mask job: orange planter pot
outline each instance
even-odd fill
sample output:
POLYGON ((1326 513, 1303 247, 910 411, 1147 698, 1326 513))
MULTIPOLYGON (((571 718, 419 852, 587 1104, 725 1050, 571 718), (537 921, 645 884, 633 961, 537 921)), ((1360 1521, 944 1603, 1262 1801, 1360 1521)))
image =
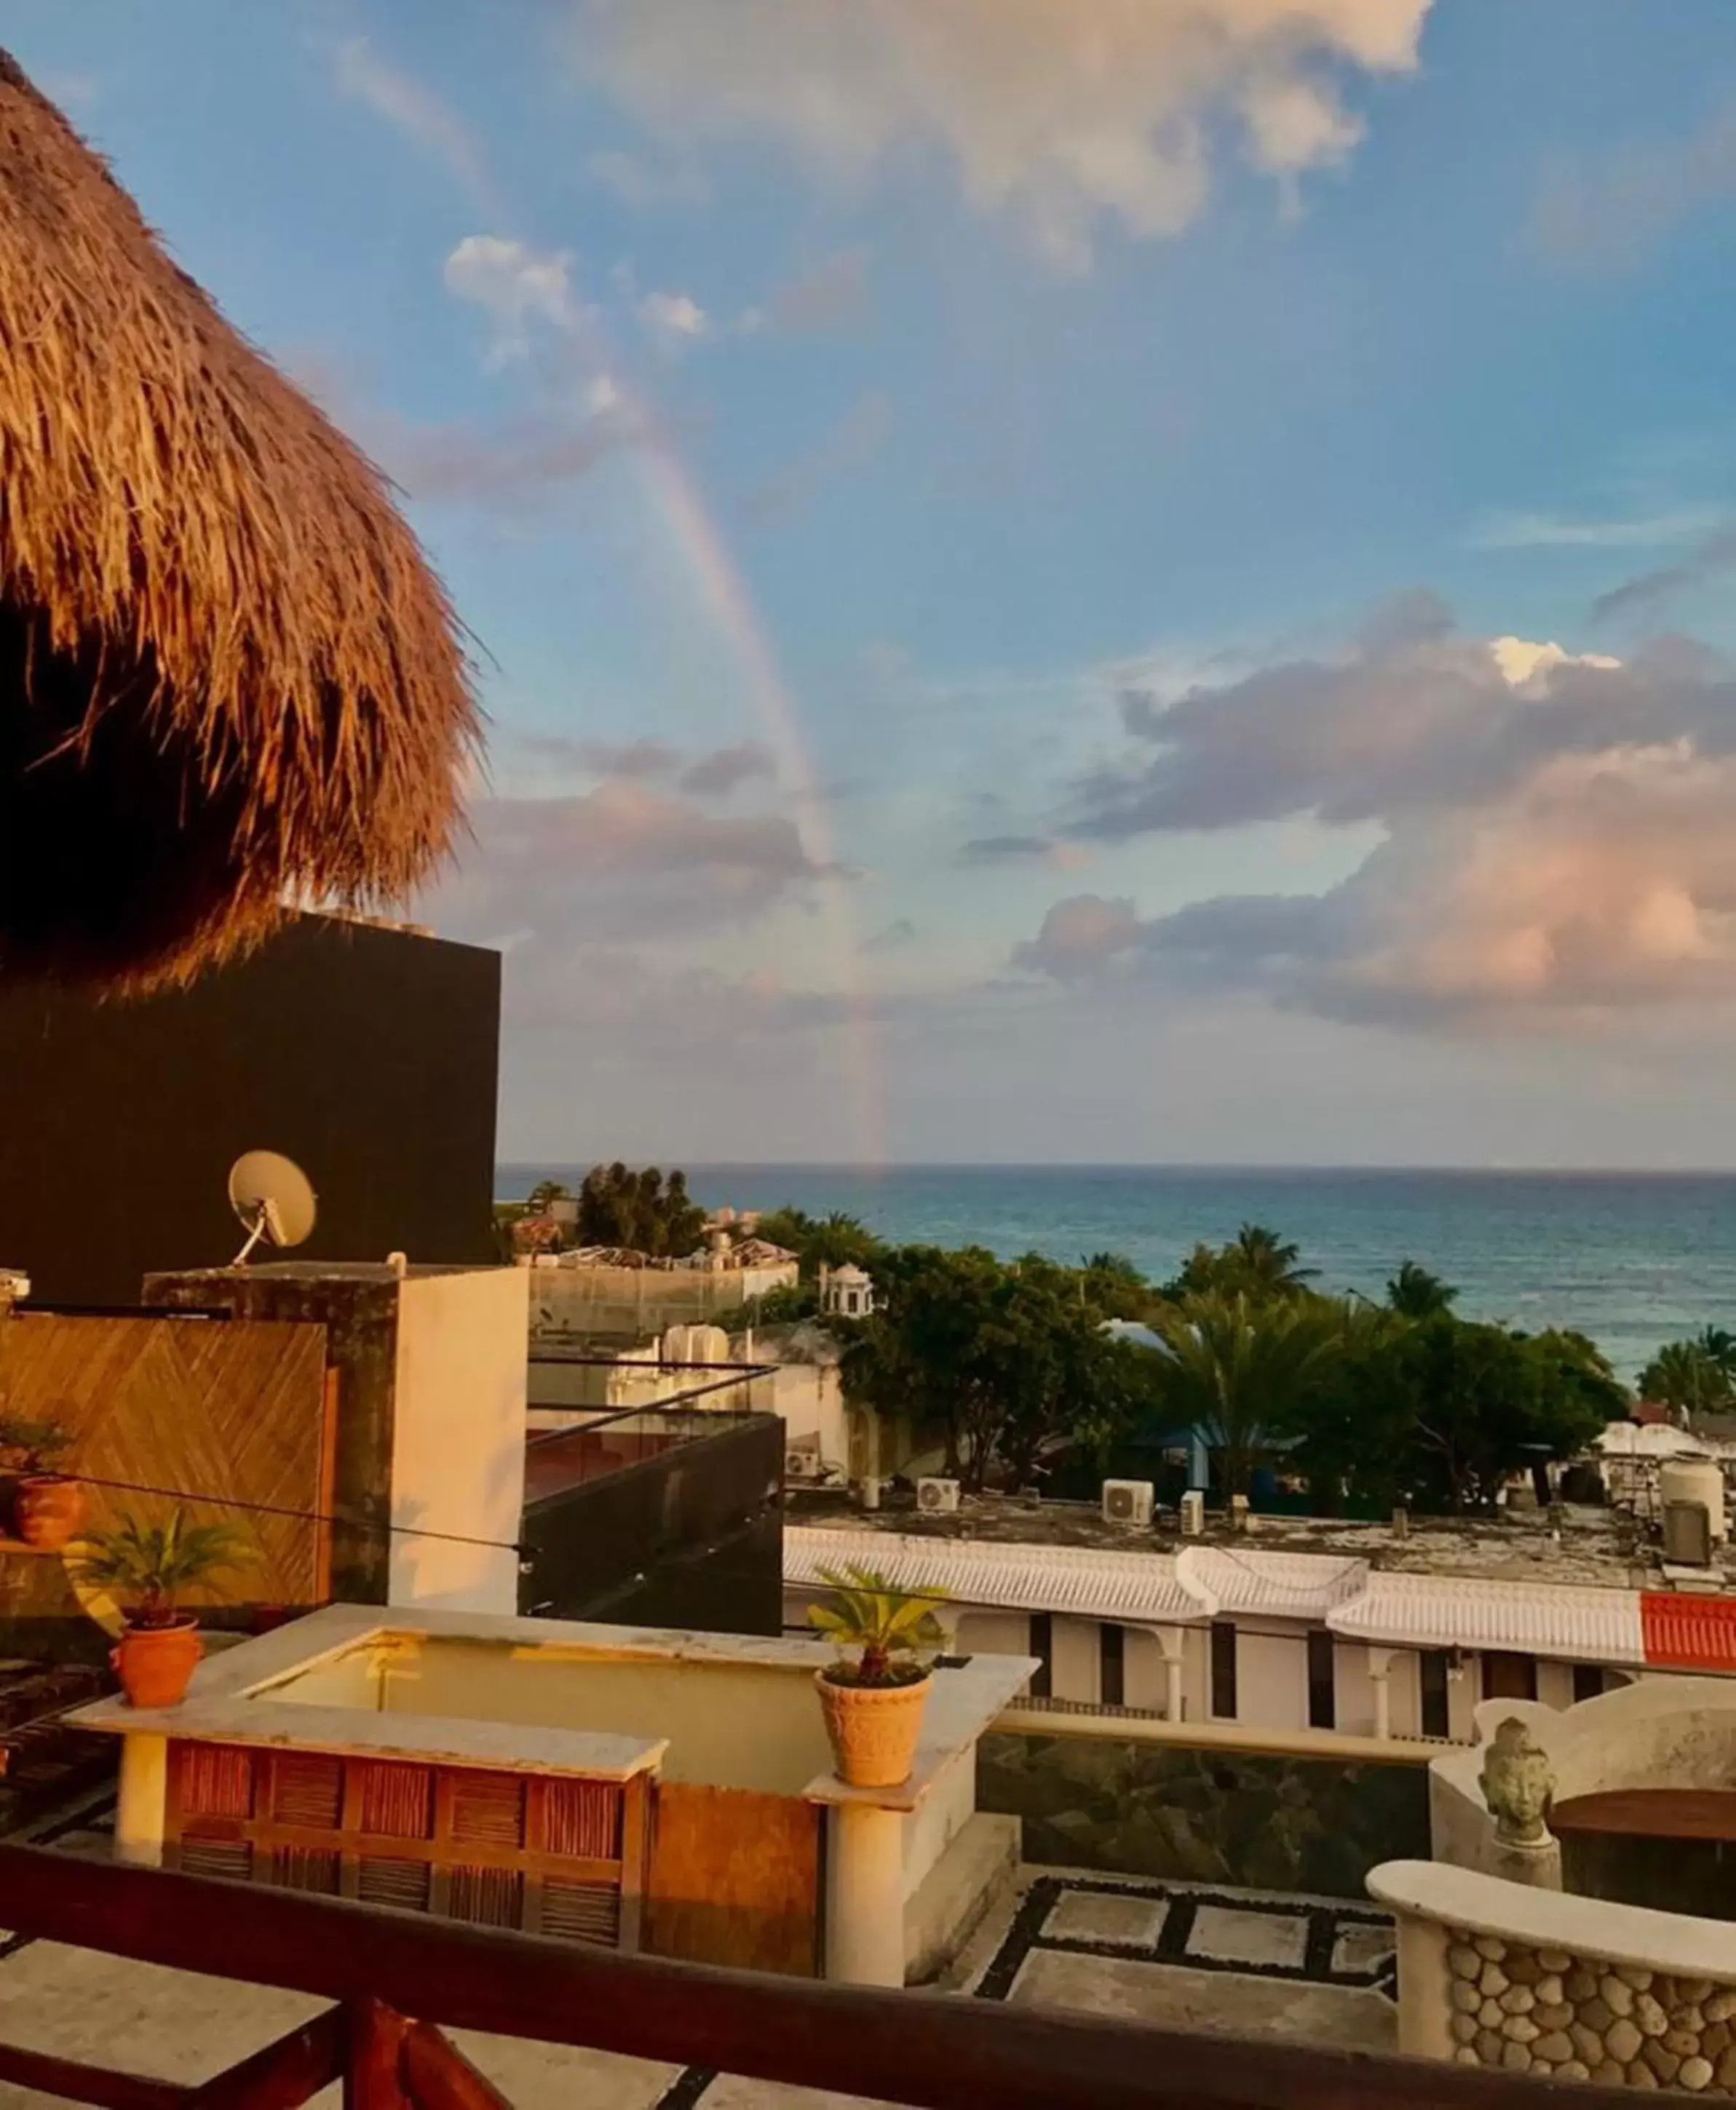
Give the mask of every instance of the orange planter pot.
POLYGON ((40 1551, 59 1551, 76 1535, 84 1520, 86 1506, 84 1489, 77 1481, 50 1475, 29 1475, 18 1480, 14 1504, 14 1524, 19 1539, 40 1551))
POLYGON ((863 1787, 888 1787, 900 1785, 911 1772, 931 1677, 899 1686, 869 1687, 839 1685, 822 1672, 816 1674, 816 1683, 839 1777, 848 1785, 863 1787))
POLYGON ((127 1628, 120 1644, 110 1654, 129 1704, 143 1710, 173 1707, 182 1701, 202 1654, 202 1642, 195 1619, 189 1616, 163 1628, 127 1628))

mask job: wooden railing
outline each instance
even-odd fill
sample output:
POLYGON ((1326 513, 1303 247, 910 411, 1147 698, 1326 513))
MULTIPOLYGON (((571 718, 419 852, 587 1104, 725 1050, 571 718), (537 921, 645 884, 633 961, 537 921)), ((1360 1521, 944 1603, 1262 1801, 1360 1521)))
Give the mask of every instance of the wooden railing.
POLYGON ((0 1924, 24 1935, 244 1983, 286 1989, 333 2002, 327 2012, 203 2085, 175 2085, 0 2044, 0 2080, 112 2110, 290 2110, 341 2079, 349 2110, 510 2110, 499 2094, 444 2036, 449 2027, 577 2046, 928 2110, 1632 2110, 1631 2092, 1586 2084, 1547 2084, 1483 2069, 1227 2036, 1186 2034, 950 1995, 868 1990, 648 1958, 312 1897, 138 1868, 83 1863, 49 1850, 0 1846, 0 1924))

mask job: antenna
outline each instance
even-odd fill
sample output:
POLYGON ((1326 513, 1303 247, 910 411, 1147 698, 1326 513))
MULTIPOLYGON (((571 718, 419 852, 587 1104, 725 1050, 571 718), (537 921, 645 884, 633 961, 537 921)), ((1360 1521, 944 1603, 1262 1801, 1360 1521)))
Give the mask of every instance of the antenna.
POLYGON ((260 1149, 242 1154, 232 1166, 227 1186, 231 1206, 248 1236, 231 1266, 243 1266, 262 1239, 279 1247, 299 1245, 311 1234, 316 1218, 315 1194, 306 1176, 292 1160, 277 1152, 260 1149))

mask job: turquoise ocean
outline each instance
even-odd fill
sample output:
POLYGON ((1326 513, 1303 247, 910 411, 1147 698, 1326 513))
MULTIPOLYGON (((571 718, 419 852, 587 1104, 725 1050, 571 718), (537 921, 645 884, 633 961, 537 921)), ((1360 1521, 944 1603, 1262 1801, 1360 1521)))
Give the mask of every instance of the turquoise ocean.
MULTIPOLYGON (((1380 1296, 1401 1259, 1413 1258, 1462 1288, 1461 1312, 1534 1329, 1556 1324, 1588 1333, 1629 1378, 1661 1343, 1715 1323, 1736 1330, 1736 1175, 1172 1168, 918 1166, 887 1169, 745 1165, 687 1169, 695 1196, 706 1205, 768 1208, 790 1202, 817 1214, 847 1210, 890 1240, 986 1247, 1004 1256, 1035 1250, 1067 1262, 1100 1250, 1119 1251, 1158 1279, 1172 1273, 1195 1241, 1222 1242, 1251 1220, 1298 1242, 1321 1287, 1380 1296)), ((500 1167, 496 1192, 521 1196, 537 1178, 581 1179, 583 1166, 514 1164, 500 1167)))

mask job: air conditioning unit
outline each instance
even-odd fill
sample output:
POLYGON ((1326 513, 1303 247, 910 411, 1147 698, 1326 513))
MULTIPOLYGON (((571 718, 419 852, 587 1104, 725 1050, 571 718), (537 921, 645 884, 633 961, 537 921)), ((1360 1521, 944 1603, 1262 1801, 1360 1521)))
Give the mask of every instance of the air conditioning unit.
POLYGON ((1154 1494, 1154 1484, 1144 1481, 1107 1480, 1102 1484, 1101 1498, 1102 1515, 1106 1522, 1133 1526, 1149 1526, 1152 1519, 1154 1494))
POLYGON ((917 1503, 919 1511, 933 1514, 956 1512, 959 1506, 960 1492, 959 1483, 953 1478, 924 1476, 917 1480, 917 1503))
POLYGON ((1181 1497, 1179 1506, 1180 1531, 1184 1537, 1198 1537, 1203 1536, 1205 1526, 1205 1497, 1203 1490, 1194 1489, 1185 1492, 1181 1497))

